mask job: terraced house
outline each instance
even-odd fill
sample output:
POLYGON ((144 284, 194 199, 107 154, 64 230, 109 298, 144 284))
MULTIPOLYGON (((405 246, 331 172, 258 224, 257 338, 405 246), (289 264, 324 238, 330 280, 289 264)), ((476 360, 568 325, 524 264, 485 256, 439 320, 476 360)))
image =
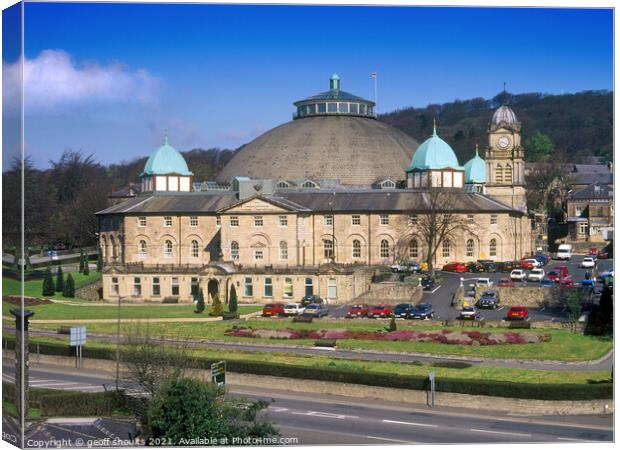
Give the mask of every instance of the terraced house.
POLYGON ((367 290, 375 267, 403 260, 427 260, 428 218, 438 216, 457 225, 441 241, 433 259, 436 266, 453 261, 518 259, 531 252, 531 225, 525 209, 525 189, 523 185, 523 148, 520 142, 520 124, 509 105, 500 106, 491 119, 484 160, 477 149, 472 159, 461 166, 452 148, 439 135, 437 128, 421 145, 405 134, 376 120, 373 102, 340 90, 340 80, 335 74, 330 80, 330 90, 294 103, 297 108, 293 120, 263 134, 237 151, 216 182, 196 182, 182 155, 166 141, 151 155, 141 176, 141 193, 98 213, 100 228, 100 245, 104 260, 104 298, 143 301, 192 301, 198 286, 226 301, 234 283, 241 301, 264 302, 296 300, 307 294, 317 294, 334 303, 348 302, 367 290))

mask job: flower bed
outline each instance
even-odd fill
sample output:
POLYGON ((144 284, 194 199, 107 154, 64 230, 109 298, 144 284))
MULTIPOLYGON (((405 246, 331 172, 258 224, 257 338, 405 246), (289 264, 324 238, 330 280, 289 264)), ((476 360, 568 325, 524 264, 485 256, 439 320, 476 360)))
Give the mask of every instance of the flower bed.
POLYGON ((547 342, 551 341, 551 335, 546 333, 522 332, 509 332, 492 333, 476 331, 454 331, 445 329, 440 331, 426 331, 406 330, 389 332, 383 331, 354 331, 342 329, 328 329, 316 330, 294 329, 287 328, 278 330, 270 329, 257 329, 242 327, 235 327, 226 331, 224 335, 236 337, 294 340, 299 339, 336 339, 369 340, 423 342, 429 342, 458 345, 487 345, 510 344, 522 344, 547 342))

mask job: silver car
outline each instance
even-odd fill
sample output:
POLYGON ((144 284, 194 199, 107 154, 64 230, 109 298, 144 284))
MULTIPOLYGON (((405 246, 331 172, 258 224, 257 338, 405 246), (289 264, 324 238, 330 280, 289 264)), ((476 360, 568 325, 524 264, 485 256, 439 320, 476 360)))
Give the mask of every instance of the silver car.
POLYGON ((316 304, 314 303, 307 306, 304 310, 302 316, 320 317, 327 316, 329 311, 325 304, 316 304))

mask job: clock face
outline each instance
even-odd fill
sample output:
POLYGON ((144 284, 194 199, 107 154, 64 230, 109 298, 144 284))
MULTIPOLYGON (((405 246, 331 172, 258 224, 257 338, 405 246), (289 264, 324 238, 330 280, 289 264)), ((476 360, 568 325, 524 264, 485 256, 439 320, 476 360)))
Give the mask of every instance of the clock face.
POLYGON ((510 143, 510 139, 506 136, 503 136, 499 138, 498 143, 499 147, 503 148, 504 149, 508 147, 510 143))

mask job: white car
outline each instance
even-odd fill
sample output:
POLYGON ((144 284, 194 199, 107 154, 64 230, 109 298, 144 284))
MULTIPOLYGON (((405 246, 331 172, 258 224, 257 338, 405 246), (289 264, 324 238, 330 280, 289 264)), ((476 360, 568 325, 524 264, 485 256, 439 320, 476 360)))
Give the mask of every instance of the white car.
POLYGON ((526 274, 524 270, 520 269, 515 269, 511 271, 510 276, 511 280, 523 281, 526 277, 526 274))
POLYGON ((493 281, 492 281, 488 278, 478 278, 475 283, 476 285, 476 287, 490 287, 493 285, 493 281))
POLYGON ((537 268, 542 266, 542 263, 539 261, 535 259, 531 258, 532 259, 526 259, 522 260, 522 263, 526 264, 530 264, 533 266, 531 267, 537 268))
POLYGON ((534 268, 529 272, 528 277, 527 276, 528 281, 540 281, 544 278, 545 274, 544 270, 540 268, 534 268))
POLYGON ((284 315, 289 316, 295 316, 300 314, 304 312, 304 307, 297 303, 292 303, 294 304, 286 304, 284 307, 284 315))
POLYGON ((580 267, 585 268, 594 268, 596 264, 594 258, 590 257, 585 257, 582 261, 580 265, 580 267))

